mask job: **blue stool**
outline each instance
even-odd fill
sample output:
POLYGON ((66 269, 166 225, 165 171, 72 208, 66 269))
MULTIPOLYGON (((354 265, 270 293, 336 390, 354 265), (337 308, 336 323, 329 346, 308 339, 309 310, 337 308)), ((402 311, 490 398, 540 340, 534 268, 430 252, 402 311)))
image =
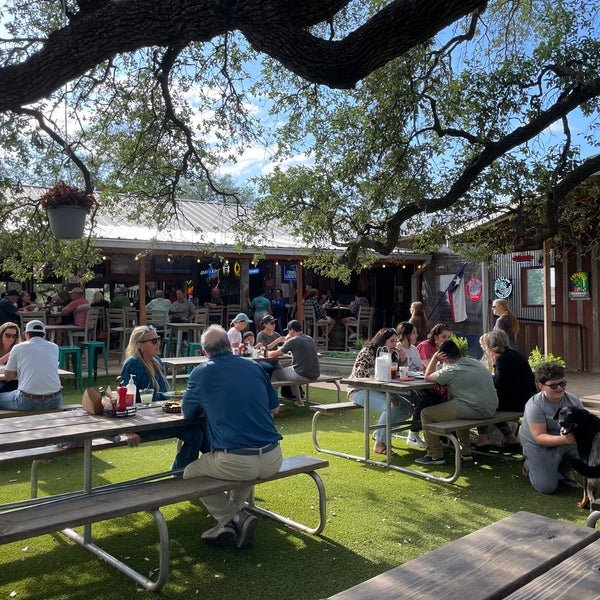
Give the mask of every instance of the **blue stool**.
POLYGON ((166 357, 171 356, 171 352, 175 350, 176 352, 176 345, 177 341, 176 337, 163 337, 162 339, 161 356, 166 357))
POLYGON ((73 379, 74 385, 78 386, 83 391, 82 368, 82 356, 80 346, 59 346, 59 368, 66 370, 67 359, 70 357, 73 371, 75 372, 75 378, 73 379))
POLYGON ((198 342, 190 342, 188 345, 188 356, 194 356, 198 355, 198 351, 202 349, 202 344, 198 342))
POLYGON ((105 342, 101 341, 88 341, 81 344, 83 349, 87 349, 88 386, 93 386, 94 382, 97 378, 97 358, 98 352, 100 350, 104 359, 106 376, 109 376, 108 363, 108 356, 105 342))

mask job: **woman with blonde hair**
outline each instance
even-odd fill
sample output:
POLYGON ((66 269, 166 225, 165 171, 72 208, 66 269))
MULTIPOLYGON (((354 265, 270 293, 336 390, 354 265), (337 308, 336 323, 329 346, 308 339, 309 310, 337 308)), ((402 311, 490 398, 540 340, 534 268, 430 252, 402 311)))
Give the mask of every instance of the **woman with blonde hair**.
MULTIPOLYGON (((125 361, 122 368, 121 377, 123 385, 127 385, 132 374, 137 388, 137 395, 136 402, 140 403, 140 389, 154 389, 153 400, 161 400, 167 398, 168 387, 163 365, 159 357, 160 349, 160 338, 152 325, 136 326, 131 333, 125 355, 125 361)), ((183 468, 198 458, 204 438, 203 427, 199 422, 182 427, 170 427, 137 433, 126 433, 130 445, 137 446, 142 441, 151 441, 177 437, 183 441, 182 445, 171 468, 176 469, 183 468)))
MULTIPOLYGON (((508 335, 503 331, 497 330, 482 334, 480 343, 494 369, 492 376, 498 397, 498 411, 523 411, 526 403, 537 391, 533 373, 525 356, 510 347, 508 335)), ((509 425, 504 422, 496 425, 503 435, 505 447, 517 447, 519 442, 509 425)), ((475 443, 478 447, 490 445, 487 435, 487 427, 478 428, 479 436, 475 443)))
POLYGON ((516 316, 509 310, 507 301, 504 299, 495 299, 492 304, 492 312, 497 318, 493 328, 494 331, 503 331, 507 334, 511 347, 516 346, 516 337, 520 330, 519 322, 516 316))
POLYGON ((429 328, 429 324, 426 315, 425 315, 423 303, 419 301, 415 301, 410 306, 410 317, 408 321, 410 323, 417 329, 417 340, 421 341, 426 338, 429 328))

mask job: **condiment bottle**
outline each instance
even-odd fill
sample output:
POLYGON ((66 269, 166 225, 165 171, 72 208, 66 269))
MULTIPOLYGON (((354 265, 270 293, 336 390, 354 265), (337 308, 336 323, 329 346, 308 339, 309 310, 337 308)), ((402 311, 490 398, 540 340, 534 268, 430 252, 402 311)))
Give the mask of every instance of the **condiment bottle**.
POLYGON ((120 385, 117 389, 118 398, 116 406, 116 411, 125 411, 127 407, 126 401, 127 389, 126 387, 120 385))
POLYGON ((136 402, 137 392, 137 388, 134 381, 134 376, 130 374, 130 379, 127 385, 126 390, 126 407, 134 406, 136 402))

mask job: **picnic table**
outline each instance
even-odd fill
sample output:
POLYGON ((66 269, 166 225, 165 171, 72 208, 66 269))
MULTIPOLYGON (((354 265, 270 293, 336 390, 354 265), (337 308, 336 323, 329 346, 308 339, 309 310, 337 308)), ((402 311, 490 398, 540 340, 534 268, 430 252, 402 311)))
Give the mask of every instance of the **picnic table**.
POLYGON ((586 600, 600 597, 600 576, 597 557, 600 550, 600 532, 583 526, 575 525, 523 511, 516 513, 346 590, 331 596, 328 600, 395 600, 401 598, 413 598, 421 600, 488 600, 506 598, 513 600, 577 599, 586 600))

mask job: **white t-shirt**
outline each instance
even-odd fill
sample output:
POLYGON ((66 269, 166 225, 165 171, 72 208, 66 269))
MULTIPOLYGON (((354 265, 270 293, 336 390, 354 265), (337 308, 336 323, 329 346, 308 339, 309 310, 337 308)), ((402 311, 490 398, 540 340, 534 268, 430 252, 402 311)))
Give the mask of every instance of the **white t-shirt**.
POLYGON ((45 395, 59 392, 62 388, 58 372, 59 354, 59 349, 57 345, 39 337, 34 337, 28 341, 15 345, 11 350, 6 367, 7 371, 15 371, 17 374, 19 390, 35 395, 45 395))
POLYGON ((424 365, 416 347, 412 345, 408 348, 404 348, 407 358, 407 365, 410 371, 424 371, 424 365))
POLYGON ((239 330, 234 327, 232 327, 228 330, 227 334, 232 348, 237 348, 242 341, 243 341, 242 334, 239 330))

